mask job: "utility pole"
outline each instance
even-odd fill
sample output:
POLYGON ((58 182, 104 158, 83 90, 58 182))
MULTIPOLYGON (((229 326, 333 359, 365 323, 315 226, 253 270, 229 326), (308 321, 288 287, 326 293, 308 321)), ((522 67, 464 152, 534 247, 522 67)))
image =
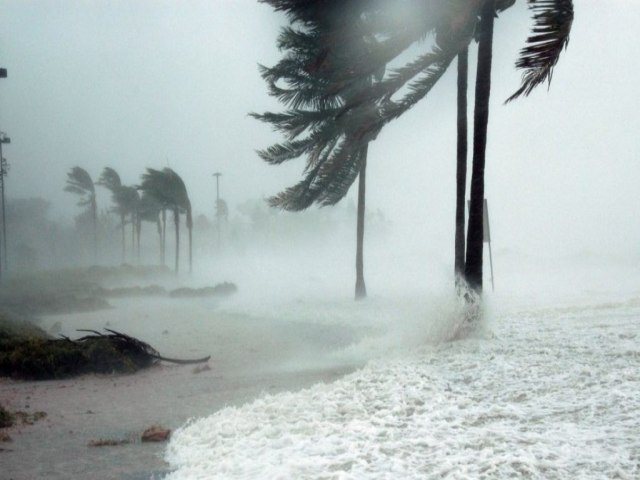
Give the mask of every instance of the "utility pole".
POLYGON ((6 224, 5 192, 5 183, 4 179, 8 172, 8 164, 2 153, 2 144, 10 144, 10 139, 4 132, 0 132, 0 185, 2 208, 2 248, 4 268, 6 273, 7 267, 7 247, 6 224))
MULTIPOLYGON (((0 141, 0 171, 4 172, 4 159, 2 155, 2 143, 6 143, 4 141, 0 141)), ((7 68, 0 68, 0 78, 7 78, 7 68)), ((5 258, 5 269, 6 267, 6 234, 5 239, 0 246, 0 251, 4 246, 5 258)), ((4 183, 3 181, 4 177, 4 173, 2 173, 2 188, 3 200, 4 198, 4 183)), ((2 279, 2 262, 0 262, 0 282, 2 279)), ((4 223, 4 199, 2 203, 3 209, 3 225, 4 223)), ((11 140, 7 138, 7 144, 11 140)))
POLYGON ((216 178, 216 210, 217 232, 217 245, 219 251, 221 247, 221 233, 220 210, 219 187, 219 179, 222 174, 223 173, 217 172, 212 175, 216 178))

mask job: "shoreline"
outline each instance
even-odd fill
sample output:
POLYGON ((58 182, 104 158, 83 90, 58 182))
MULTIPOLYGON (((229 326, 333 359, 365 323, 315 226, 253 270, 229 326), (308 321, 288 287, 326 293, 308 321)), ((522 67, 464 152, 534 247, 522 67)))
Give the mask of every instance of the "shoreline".
POLYGON ((193 365, 162 364, 127 375, 87 375, 61 380, 29 381, 0 379, 0 401, 9 411, 46 412, 47 416, 31 425, 20 425, 5 429, 13 441, 0 443, 0 458, 4 479, 29 480, 36 478, 75 480, 90 478, 140 480, 168 472, 168 466, 163 459, 167 443, 140 443, 141 432, 154 424, 174 431, 192 418, 206 417, 225 407, 237 407, 265 395, 288 391, 299 391, 321 382, 331 382, 353 371, 364 363, 333 356, 338 351, 355 340, 357 331, 335 325, 319 325, 282 319, 275 312, 265 317, 256 317, 237 311, 221 310, 216 303, 208 301, 156 300, 152 302, 128 299, 114 302, 115 308, 93 312, 43 317, 38 325, 46 330, 57 323, 61 324, 62 334, 74 337, 78 328, 101 330, 106 327, 130 334, 147 342, 167 357, 213 356, 207 364, 193 365), (127 445, 88 447, 89 442, 99 440, 131 440, 127 445))

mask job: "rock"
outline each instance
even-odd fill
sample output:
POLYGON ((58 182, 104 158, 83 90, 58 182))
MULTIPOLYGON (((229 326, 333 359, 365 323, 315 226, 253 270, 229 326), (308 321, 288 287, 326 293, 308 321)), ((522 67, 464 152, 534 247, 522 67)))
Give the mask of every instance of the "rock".
POLYGON ((12 440, 8 433, 0 431, 0 442, 11 442, 12 440))
POLYGON ((157 442, 166 441, 169 436, 171 431, 162 427, 158 425, 154 425, 145 430, 142 435, 141 441, 146 442, 157 442))

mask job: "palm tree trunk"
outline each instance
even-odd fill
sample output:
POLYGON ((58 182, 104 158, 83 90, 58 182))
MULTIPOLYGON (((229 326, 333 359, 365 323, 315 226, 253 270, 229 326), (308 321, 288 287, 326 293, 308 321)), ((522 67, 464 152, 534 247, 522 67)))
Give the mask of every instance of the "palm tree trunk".
POLYGON ((175 273, 178 274, 179 270, 179 238, 180 240, 179 231, 180 227, 179 220, 179 211, 176 206, 174 209, 174 214, 175 236, 175 273))
POLYGON ((494 0, 485 0, 481 12, 478 57, 475 96, 474 125, 473 155, 468 232, 467 237, 467 248, 465 270, 465 277, 470 287, 478 293, 482 293, 483 255, 483 227, 484 177, 490 92, 491 88, 491 75, 493 28, 495 11, 494 0))
POLYGON ((192 271, 192 235, 193 227, 192 214, 190 206, 189 205, 189 209, 187 211, 187 224, 189 240, 189 272, 191 275, 192 271))
POLYGON ((122 264, 126 263, 126 247, 125 226, 125 218, 124 214, 121 214, 121 219, 122 239, 122 264))
POLYGON ((457 99, 457 156, 456 189, 455 246, 455 259, 454 268, 456 285, 460 279, 464 277, 465 261, 465 204, 466 188, 467 166, 467 153, 468 149, 467 140, 467 100, 468 78, 468 47, 466 47, 458 54, 457 99))
POLYGON ((136 224, 135 215, 133 211, 131 214, 131 248, 132 256, 131 261, 132 259, 132 264, 134 263, 135 249, 135 232, 136 224))
POLYGON ((363 268, 363 251, 364 229, 365 205, 366 169, 368 145, 362 148, 361 154, 362 156, 362 163, 359 174, 358 200, 357 213, 357 240, 356 263, 356 276, 355 297, 356 301, 367 297, 363 268))
POLYGON ((166 265, 166 210, 164 207, 162 210, 162 223, 161 246, 161 265, 164 266, 166 265))
POLYGON ((160 259, 160 265, 164 265, 163 244, 163 235, 162 224, 160 218, 160 216, 158 216, 157 221, 157 230, 159 237, 160 259))
POLYGON ((142 222, 140 217, 138 217, 136 222, 137 240, 137 250, 136 254, 137 258, 137 264, 140 265, 140 240, 141 228, 142 222))
POLYGON ((97 244, 97 205, 94 193, 91 200, 92 215, 93 223, 93 233, 94 239, 93 243, 94 251, 94 264, 97 264, 97 253, 98 249, 97 244))

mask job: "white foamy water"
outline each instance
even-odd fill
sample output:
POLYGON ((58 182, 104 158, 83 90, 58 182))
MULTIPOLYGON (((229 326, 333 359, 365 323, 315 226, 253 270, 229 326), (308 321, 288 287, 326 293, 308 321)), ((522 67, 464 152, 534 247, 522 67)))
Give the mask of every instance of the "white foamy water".
MULTIPOLYGON (((365 367, 330 384, 320 384, 298 392, 267 395, 241 407, 222 409, 209 417, 193 420, 174 434, 165 455, 173 470, 166 480, 225 479, 344 479, 505 478, 562 479, 639 478, 640 466, 640 298, 634 293, 606 302, 585 295, 579 303, 548 302, 534 307, 528 301, 495 301, 503 310, 489 309, 487 325, 479 335, 459 341, 438 343, 444 331, 435 317, 444 325, 453 312, 431 308, 427 319, 419 311, 403 313, 416 316, 415 325, 399 327, 396 335, 384 348, 378 335, 351 346, 354 351, 368 351, 374 358, 365 367), (430 340, 418 335, 420 322, 430 340)), ((374 304, 373 310, 389 314, 395 309, 374 304)))

